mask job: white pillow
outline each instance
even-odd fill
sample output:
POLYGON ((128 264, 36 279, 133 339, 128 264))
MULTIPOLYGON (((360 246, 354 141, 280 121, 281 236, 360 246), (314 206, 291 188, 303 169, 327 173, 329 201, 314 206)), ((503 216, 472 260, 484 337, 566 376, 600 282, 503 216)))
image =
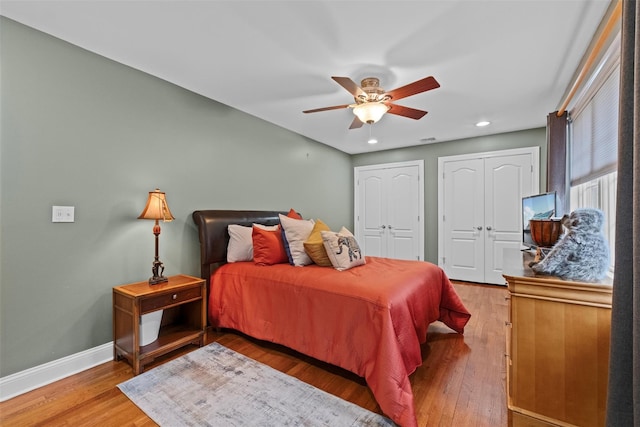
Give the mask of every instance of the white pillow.
MULTIPOLYGON (((227 262, 229 263, 253 260, 253 251, 252 228, 251 226, 244 226, 233 224, 227 225, 230 238, 227 249, 227 262)), ((259 224, 253 224, 266 230, 276 230, 278 226, 266 226, 259 224)))
POLYGON ((340 271, 346 270, 353 267, 365 264, 365 258, 361 251, 359 246, 352 233, 343 226, 339 232, 327 231, 320 231, 327 254, 334 268, 340 271))
POLYGON ((291 264, 295 266, 311 265, 313 262, 304 249, 304 243, 308 238, 313 230, 314 224, 313 220, 294 219, 281 214, 279 214, 280 220, 289 250, 291 264))

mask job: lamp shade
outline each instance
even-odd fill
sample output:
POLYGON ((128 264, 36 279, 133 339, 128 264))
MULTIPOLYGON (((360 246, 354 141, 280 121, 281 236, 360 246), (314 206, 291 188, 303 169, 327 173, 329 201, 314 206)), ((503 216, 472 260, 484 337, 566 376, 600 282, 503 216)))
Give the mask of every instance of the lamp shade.
POLYGON ((166 200, 165 193, 160 191, 158 188, 154 191, 149 192, 148 199, 145 207, 138 219, 160 220, 167 221, 171 221, 175 219, 171 213, 166 200))
POLYGON ((365 102, 355 106, 353 109, 354 114, 364 123, 372 124, 380 120, 383 115, 389 110, 389 106, 379 102, 365 102))

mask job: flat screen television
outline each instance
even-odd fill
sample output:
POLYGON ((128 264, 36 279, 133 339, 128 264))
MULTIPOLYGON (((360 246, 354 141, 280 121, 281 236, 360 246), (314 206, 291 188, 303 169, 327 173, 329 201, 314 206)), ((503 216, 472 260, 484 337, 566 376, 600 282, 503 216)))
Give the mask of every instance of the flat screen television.
POLYGON ((556 192, 550 192, 541 194, 535 195, 522 198, 523 233, 523 244, 528 247, 532 247, 536 245, 532 240, 529 225, 529 219, 547 219, 553 217, 556 212, 556 192))

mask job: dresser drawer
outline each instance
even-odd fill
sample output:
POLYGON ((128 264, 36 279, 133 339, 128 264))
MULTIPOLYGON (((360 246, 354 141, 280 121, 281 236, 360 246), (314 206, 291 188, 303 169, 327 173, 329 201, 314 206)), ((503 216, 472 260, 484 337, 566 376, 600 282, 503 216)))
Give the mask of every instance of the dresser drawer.
POLYGON ((202 297, 202 286, 198 286, 187 289, 171 292, 142 299, 140 303, 141 307, 141 313, 146 313, 152 311, 185 301, 200 298, 202 297))

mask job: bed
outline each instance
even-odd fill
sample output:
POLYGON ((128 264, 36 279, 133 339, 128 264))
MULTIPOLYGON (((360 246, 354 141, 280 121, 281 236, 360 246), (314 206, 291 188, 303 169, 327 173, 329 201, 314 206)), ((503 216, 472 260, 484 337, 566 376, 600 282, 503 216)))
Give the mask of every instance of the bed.
POLYGON ((409 376, 422 362, 420 343, 425 343, 428 325, 438 319, 458 333, 462 333, 470 315, 443 271, 429 262, 397 260, 366 256, 366 264, 344 271, 313 265, 302 267, 281 264, 262 266, 249 262, 226 263, 226 251, 229 238, 227 227, 232 224, 249 226, 254 223, 269 225, 279 224, 279 211, 199 210, 192 214, 198 229, 201 254, 201 277, 208 280, 208 318, 211 326, 236 330, 256 338, 280 344, 317 359, 346 369, 364 378, 385 415, 401 426, 412 427, 417 425, 409 376))

